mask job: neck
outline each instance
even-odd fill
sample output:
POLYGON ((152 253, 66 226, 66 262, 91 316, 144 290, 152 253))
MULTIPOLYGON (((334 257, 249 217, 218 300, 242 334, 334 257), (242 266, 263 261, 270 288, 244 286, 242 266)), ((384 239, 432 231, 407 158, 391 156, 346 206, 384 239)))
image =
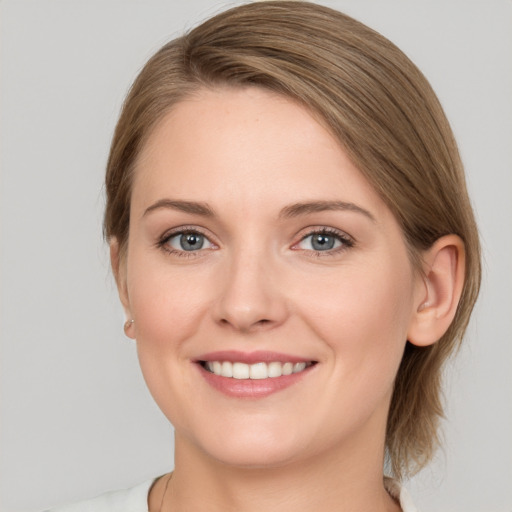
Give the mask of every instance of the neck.
POLYGON ((331 451, 320 457, 291 462, 278 467, 252 468, 233 467, 213 459, 176 434, 176 466, 161 512, 220 512, 233 511, 254 512, 264 510, 276 512, 307 512, 319 510, 326 512, 399 512, 400 508, 384 489, 382 470, 383 448, 376 451, 374 445, 368 446, 363 454, 360 450, 344 450, 340 453, 331 451))

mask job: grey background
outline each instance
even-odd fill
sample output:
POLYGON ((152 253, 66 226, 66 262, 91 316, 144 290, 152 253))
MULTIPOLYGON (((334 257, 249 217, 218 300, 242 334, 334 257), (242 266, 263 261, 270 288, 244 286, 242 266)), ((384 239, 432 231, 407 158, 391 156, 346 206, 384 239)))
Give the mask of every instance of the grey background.
MULTIPOLYGON (((0 152, 1 420, 0 511, 27 512, 129 486, 172 469, 172 430, 147 393, 138 369, 134 345, 122 335, 123 316, 109 270, 107 251, 101 237, 102 176, 114 123, 127 88, 146 59, 167 40, 233 2, 150 0, 5 0, 0 3, 0 152)), ((508 512, 512 511, 512 346, 511 340, 512 242, 512 2, 508 0, 416 0, 341 0, 324 2, 362 20, 397 43, 427 75, 441 99, 458 138, 483 239, 486 263, 483 290, 460 357, 450 366, 446 394, 448 403, 444 450, 433 465, 407 485, 423 512, 508 512)))

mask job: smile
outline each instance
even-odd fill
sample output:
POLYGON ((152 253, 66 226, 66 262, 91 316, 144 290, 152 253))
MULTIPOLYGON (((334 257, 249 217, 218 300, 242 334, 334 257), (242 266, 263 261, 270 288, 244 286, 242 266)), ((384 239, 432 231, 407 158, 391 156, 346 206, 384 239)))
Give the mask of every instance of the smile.
POLYGON ((273 351, 262 351, 246 352, 234 350, 225 350, 201 354, 194 361, 194 366, 200 370, 200 374, 212 388, 231 398, 246 399, 259 399, 264 398, 296 385, 308 376, 316 373, 315 368, 319 366, 317 361, 302 356, 280 353, 273 351))
POLYGON ((247 364, 242 362, 220 361, 201 361, 201 365, 209 372, 215 375, 223 377, 244 380, 248 379, 255 380, 269 379, 300 373, 315 363, 312 362, 280 362, 276 361, 268 362, 259 362, 252 364, 247 364))

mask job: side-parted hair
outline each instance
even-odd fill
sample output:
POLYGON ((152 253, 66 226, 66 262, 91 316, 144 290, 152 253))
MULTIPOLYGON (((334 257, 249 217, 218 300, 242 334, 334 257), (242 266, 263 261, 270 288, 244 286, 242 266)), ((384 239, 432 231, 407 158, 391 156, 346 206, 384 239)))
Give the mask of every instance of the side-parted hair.
POLYGON ((455 318, 445 335, 433 346, 419 347, 407 343, 395 383, 387 425, 386 450, 388 467, 397 478, 413 474, 428 463, 439 444, 438 425, 443 415, 441 381, 443 364, 460 343, 479 291, 481 270, 478 233, 466 187, 463 168, 452 132, 438 99, 422 73, 393 43, 361 23, 335 10, 307 2, 291 1, 268 1, 247 4, 222 12, 161 48, 147 63, 135 81, 125 101, 113 138, 106 174, 106 206, 104 232, 107 240, 117 239, 122 258, 128 243, 132 181, 137 158, 155 126, 174 105, 204 88, 253 86, 267 89, 287 97, 308 108, 315 118, 330 130, 355 164, 386 203, 400 225, 415 268, 420 269, 422 252, 444 235, 456 234, 464 241, 466 254, 465 282, 455 318))

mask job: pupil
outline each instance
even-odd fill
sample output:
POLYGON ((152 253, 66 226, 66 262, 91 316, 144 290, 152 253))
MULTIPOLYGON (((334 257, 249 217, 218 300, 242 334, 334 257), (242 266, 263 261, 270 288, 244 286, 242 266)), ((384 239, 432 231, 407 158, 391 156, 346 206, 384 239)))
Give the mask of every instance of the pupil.
POLYGON ((190 251, 199 249, 203 246, 204 240, 203 236, 198 234, 191 233, 181 235, 180 242, 181 247, 186 251, 190 251))
POLYGON ((335 242, 334 237, 327 235, 319 234, 314 237, 312 241, 312 245, 315 250, 328 250, 333 248, 335 242))

